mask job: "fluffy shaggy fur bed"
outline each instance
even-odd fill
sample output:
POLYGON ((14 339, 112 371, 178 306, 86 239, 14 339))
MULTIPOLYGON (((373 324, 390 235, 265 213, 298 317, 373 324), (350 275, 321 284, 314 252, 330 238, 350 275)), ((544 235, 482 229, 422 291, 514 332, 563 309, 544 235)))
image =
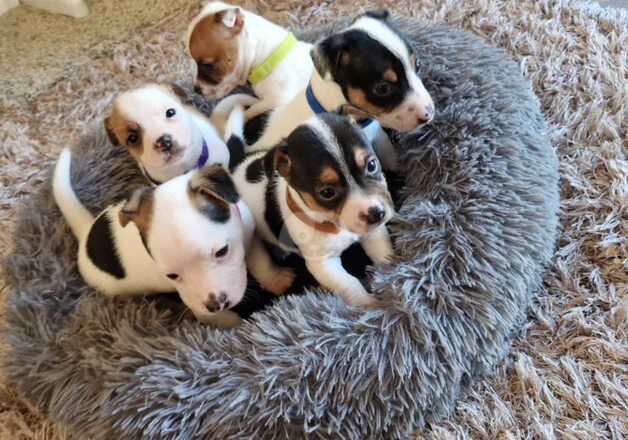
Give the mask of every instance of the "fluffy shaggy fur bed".
MULTIPOLYGON (((358 316, 333 296, 311 294, 282 300, 230 335, 197 326, 176 304, 165 299, 110 303, 83 287, 72 263, 74 245, 44 189, 29 202, 17 232, 15 250, 7 265, 15 291, 9 298, 7 335, 13 351, 4 360, 11 380, 45 412, 86 434, 147 436, 206 435, 217 438, 237 432, 298 436, 306 427, 315 429, 311 436, 366 433, 385 427, 389 436, 403 435, 447 412, 470 377, 490 371, 503 354, 510 331, 523 321, 533 286, 538 286, 541 264, 551 256, 555 203, 553 155, 544 139, 538 111, 514 65, 468 36, 431 27, 418 35, 421 51, 435 60, 421 65, 440 108, 439 122, 417 138, 402 141, 408 150, 409 190, 396 230, 398 251, 404 257, 396 269, 375 276, 374 288, 388 298, 386 309, 358 316), (445 70, 466 49, 466 63, 445 70), (437 44, 446 34, 449 44, 437 44)), ((405 11, 462 25, 509 49, 532 81, 550 121, 550 134, 561 155, 564 181, 563 225, 558 254, 535 312, 539 323, 527 325, 510 359, 491 382, 474 385, 451 421, 431 424, 430 436, 465 435, 491 438, 532 435, 549 438, 557 434, 584 438, 622 436, 625 417, 626 303, 619 300, 626 283, 621 204, 626 195, 625 124, 626 17, 604 17, 576 7, 554 8, 554 2, 523 6, 515 2, 496 7, 475 0, 462 7, 447 3, 439 8, 428 2, 405 11), (599 66, 588 72, 581 64, 599 66)), ((12 129, 5 145, 23 147, 21 151, 8 150, 8 156, 26 165, 44 139, 22 127, 39 115, 52 126, 50 142, 57 143, 67 134, 62 129, 90 120, 110 98, 99 84, 78 90, 79 82, 68 81, 40 99, 33 109, 17 109, 5 126, 12 129), (89 111, 57 100, 65 93, 89 104, 89 111), (71 119, 58 121, 63 109, 71 119)), ((114 153, 102 155, 103 139, 96 136, 83 157, 79 180, 84 186, 93 178, 99 185, 80 194, 94 207, 100 192, 112 198, 132 177, 114 153), (118 175, 120 182, 100 178, 118 175)), ((167 69, 152 63, 178 34, 172 31, 138 45, 121 45, 110 63, 103 60, 100 67, 113 67, 125 88, 135 72, 164 78, 167 69)), ((103 73, 93 66, 80 73, 97 84, 103 73)), ((171 60, 181 56, 172 47, 171 60)))

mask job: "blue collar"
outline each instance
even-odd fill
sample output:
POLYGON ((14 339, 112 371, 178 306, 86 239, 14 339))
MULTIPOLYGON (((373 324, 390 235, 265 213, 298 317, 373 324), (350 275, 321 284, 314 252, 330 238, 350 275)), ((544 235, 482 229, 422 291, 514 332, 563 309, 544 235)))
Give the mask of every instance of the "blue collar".
MULTIPOLYGON (((327 111, 318 100, 315 96, 310 82, 306 89, 306 98, 309 105, 312 111, 316 114, 327 113, 327 111)), ((371 119, 363 119, 358 121, 357 121, 361 128, 365 128, 371 124, 375 120, 371 119)))
POLYGON ((202 145, 202 150, 197 162, 196 168, 202 168, 207 162, 209 158, 209 152, 207 144, 205 140, 203 138, 202 145))

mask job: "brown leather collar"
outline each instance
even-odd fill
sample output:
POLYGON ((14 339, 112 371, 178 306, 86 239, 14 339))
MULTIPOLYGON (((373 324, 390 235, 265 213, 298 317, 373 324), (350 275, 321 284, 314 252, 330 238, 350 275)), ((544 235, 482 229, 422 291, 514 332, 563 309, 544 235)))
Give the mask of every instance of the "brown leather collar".
POLYGON ((325 233, 332 234, 337 234, 339 231, 338 227, 333 223, 329 221, 319 222, 314 220, 306 214, 300 206, 294 201, 288 188, 286 188, 286 199, 287 205, 290 210, 299 220, 318 231, 325 233))

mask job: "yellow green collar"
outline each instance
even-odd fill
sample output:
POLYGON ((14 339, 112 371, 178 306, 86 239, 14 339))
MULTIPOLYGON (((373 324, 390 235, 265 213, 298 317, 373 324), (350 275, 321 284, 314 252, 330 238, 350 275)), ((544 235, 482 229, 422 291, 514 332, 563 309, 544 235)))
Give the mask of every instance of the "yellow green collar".
POLYGON ((293 33, 289 33, 286 37, 276 49, 260 64, 252 70, 247 79, 250 84, 254 85, 267 77, 274 69, 288 54, 297 43, 297 39, 293 33))

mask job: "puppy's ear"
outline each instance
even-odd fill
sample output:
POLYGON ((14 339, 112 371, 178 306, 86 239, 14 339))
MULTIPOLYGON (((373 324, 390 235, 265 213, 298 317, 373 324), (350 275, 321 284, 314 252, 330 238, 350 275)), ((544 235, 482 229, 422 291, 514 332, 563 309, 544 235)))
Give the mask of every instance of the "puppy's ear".
POLYGON ((177 84, 173 82, 168 85, 168 86, 174 95, 178 97, 182 102, 186 100, 188 98, 188 94, 186 92, 182 87, 177 84))
POLYGON ((380 20, 387 21, 390 16, 390 11, 387 9, 379 9, 375 10, 370 10, 365 12, 364 15, 373 18, 380 20))
POLYGON ((110 141, 114 146, 118 146, 119 142, 113 130, 113 129, 110 116, 109 116, 104 119, 104 126, 108 137, 110 141))
POLYGON ((231 203, 237 203, 240 198, 234 183, 228 172, 223 166, 216 164, 212 164, 200 170, 196 171, 194 176, 189 181, 188 186, 190 193, 196 197, 202 197, 211 202, 217 202, 227 206, 231 203))
POLYGON ((239 7, 233 7, 217 12, 215 15, 215 22, 220 25, 222 31, 226 37, 232 37, 240 33, 244 24, 244 15, 242 11, 239 7))
POLYGON ((276 147, 274 155, 274 167, 279 173, 283 178, 288 179, 290 175, 290 172, 292 164, 290 157, 288 153, 287 145, 284 141, 276 147))
POLYGON ((311 49, 310 54, 316 71, 325 79, 331 79, 338 68, 349 63, 350 57, 347 47, 346 37, 342 34, 335 34, 319 42, 311 49))
POLYGON ((153 203, 154 189, 151 187, 145 186, 135 190, 119 212, 119 221, 123 228, 130 222, 134 222, 141 232, 147 230, 151 220, 153 211, 153 203))

